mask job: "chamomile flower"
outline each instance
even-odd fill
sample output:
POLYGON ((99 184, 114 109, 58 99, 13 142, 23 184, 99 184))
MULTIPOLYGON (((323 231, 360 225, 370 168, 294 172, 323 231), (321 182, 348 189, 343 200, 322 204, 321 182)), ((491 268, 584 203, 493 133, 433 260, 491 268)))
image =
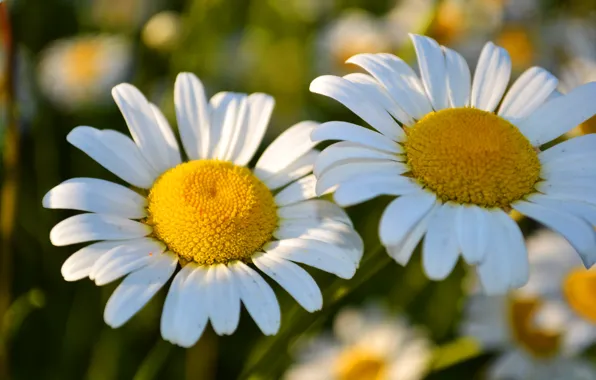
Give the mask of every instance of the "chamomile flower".
POLYGON ((531 275, 527 285, 505 296, 475 294, 469 299, 461 329, 463 334, 475 337, 484 349, 500 352, 499 357, 489 366, 488 379, 502 380, 553 379, 557 380, 596 379, 596 368, 590 362, 579 357, 580 353, 596 340, 596 312, 593 293, 591 289, 596 278, 594 270, 586 270, 565 239, 551 232, 543 231, 528 240, 531 275))
POLYGON ((586 267, 591 267, 596 261, 596 236, 591 225, 596 215, 594 160, 596 135, 587 135, 558 144, 544 151, 539 148, 596 114, 596 82, 576 88, 565 96, 551 97, 558 83, 557 79, 544 69, 533 67, 524 72, 505 94, 510 77, 511 63, 506 51, 490 42, 484 47, 472 80, 467 63, 458 53, 422 36, 412 35, 422 79, 400 58, 390 54, 359 54, 347 61, 360 66, 371 74, 349 74, 344 77, 322 76, 311 82, 311 91, 337 99, 378 131, 373 131, 351 123, 335 121, 322 124, 312 133, 313 140, 343 140, 323 150, 313 169, 317 179, 316 191, 319 195, 333 190, 336 202, 343 206, 357 204, 381 195, 398 196, 386 209, 381 219, 379 232, 381 240, 394 260, 405 265, 424 235, 422 258, 424 270, 429 278, 439 280, 449 275, 461 254, 468 263, 476 265, 485 290, 490 293, 504 293, 508 288, 524 286, 528 278, 528 257, 522 233, 507 213, 513 209, 546 225, 566 237, 579 253, 586 267))
POLYGON ((413 380, 422 379, 426 373, 431 356, 431 344, 422 332, 410 327, 405 320, 392 316, 384 310, 376 307, 370 307, 360 310, 351 308, 342 310, 334 319, 333 334, 322 334, 304 346, 298 356, 298 362, 290 368, 284 377, 285 380, 298 380, 302 379, 319 380, 413 380))
POLYGON ((48 208, 87 211, 58 223, 49 234, 56 247, 95 241, 70 256, 61 269, 67 282, 88 277, 100 286, 126 276, 110 298, 104 312, 105 323, 115 328, 125 323, 172 277, 179 266, 166 298, 161 320, 161 332, 164 339, 185 347, 194 345, 209 321, 217 334, 232 334, 237 328, 242 303, 265 335, 276 334, 280 323, 280 308, 272 289, 254 268, 263 272, 291 294, 302 307, 311 312, 322 308, 322 295, 313 278, 296 263, 302 263, 349 279, 354 274, 362 253, 362 242, 344 211, 331 202, 313 199, 315 178, 310 174, 317 152, 308 136, 317 123, 301 122, 288 129, 265 150, 253 170, 246 167, 256 151, 266 130, 274 102, 270 96, 263 94, 218 93, 207 102, 202 84, 193 74, 183 73, 178 76, 175 86, 175 103, 179 131, 187 160, 183 159, 176 139, 163 114, 132 85, 120 84, 111 91, 128 125, 133 140, 118 132, 81 126, 69 133, 67 140, 132 187, 92 178, 76 178, 68 180, 49 191, 43 199, 43 205, 48 208))

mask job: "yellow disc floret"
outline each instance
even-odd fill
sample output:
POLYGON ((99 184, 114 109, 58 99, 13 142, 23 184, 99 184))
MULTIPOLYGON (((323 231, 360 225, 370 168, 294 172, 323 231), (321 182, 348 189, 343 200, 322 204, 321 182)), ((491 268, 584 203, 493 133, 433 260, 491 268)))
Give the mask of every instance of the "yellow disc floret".
POLYGON ((340 380, 380 380, 386 378, 387 366, 386 360, 378 354, 366 349, 358 347, 352 347, 341 353, 338 358, 335 364, 335 368, 336 378, 340 380))
POLYGON ((579 268, 570 272, 566 277, 563 284, 563 293, 566 300, 570 307, 580 316, 592 323, 596 323, 596 271, 583 268, 579 268))
POLYGON ((540 173, 540 163, 536 152, 526 137, 514 126, 503 118, 488 112, 471 108, 454 108, 431 113, 406 130, 407 138, 404 144, 407 161, 411 169, 411 175, 423 185, 433 191, 444 201, 451 201, 462 204, 475 204, 480 206, 507 208, 513 202, 533 192, 540 173))
POLYGON ((246 260, 261 249, 264 244, 270 240, 278 222, 276 206, 272 193, 249 169, 226 162, 214 160, 197 160, 181 164, 166 172, 156 181, 149 194, 149 216, 145 222, 152 226, 155 237, 165 243, 170 251, 174 252, 184 261, 193 261, 201 265, 208 265, 236 260, 246 260))

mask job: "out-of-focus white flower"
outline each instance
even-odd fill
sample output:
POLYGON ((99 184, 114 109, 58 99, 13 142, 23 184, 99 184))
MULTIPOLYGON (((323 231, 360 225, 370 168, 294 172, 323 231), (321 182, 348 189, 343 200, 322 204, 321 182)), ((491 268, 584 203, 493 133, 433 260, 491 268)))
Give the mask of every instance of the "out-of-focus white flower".
POLYGON ((395 7, 389 11, 385 18, 386 28, 392 39, 393 49, 398 49, 408 42, 408 33, 423 33, 431 22, 434 11, 434 1, 430 0, 403 0, 397 2, 395 7))
POLYGON ((110 90, 113 86, 125 80, 129 73, 132 59, 130 42, 122 37, 110 35, 88 35, 55 41, 42 52, 39 64, 39 80, 42 91, 49 100, 57 106, 65 110, 73 110, 81 107, 103 105, 108 103, 110 90))
POLYGON ((298 363, 289 369, 284 378, 290 380, 414 380, 421 379, 426 372, 431 354, 431 345, 422 332, 412 328, 402 319, 391 316, 385 310, 369 307, 362 310, 345 309, 338 314, 333 324, 333 334, 322 335, 305 345, 299 354, 298 363))
POLYGON ((167 51, 172 49, 178 42, 180 36, 181 26, 180 17, 176 12, 164 11, 152 16, 143 28, 142 37, 143 41, 147 46, 160 51, 167 51))
POLYGON ((596 369, 577 355, 596 340, 596 297, 593 290, 596 283, 596 270, 586 270, 572 248, 565 239, 551 232, 543 231, 528 240, 531 277, 526 286, 506 296, 489 296, 478 294, 469 299, 462 328, 462 333, 475 337, 485 349, 499 351, 502 355, 490 366, 489 379, 596 379, 596 369))

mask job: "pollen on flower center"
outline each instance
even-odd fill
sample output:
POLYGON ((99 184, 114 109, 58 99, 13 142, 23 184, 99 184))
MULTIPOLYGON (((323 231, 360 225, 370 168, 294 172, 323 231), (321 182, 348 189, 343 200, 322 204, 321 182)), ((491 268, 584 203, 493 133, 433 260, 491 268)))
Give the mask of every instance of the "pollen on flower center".
POLYGON ((335 371, 339 380, 359 380, 363 379, 378 380, 384 379, 386 374, 386 360, 376 353, 361 348, 355 347, 340 354, 335 365, 335 371))
POLYGON ((563 284, 563 293, 566 300, 570 307, 580 316, 592 323, 596 323, 596 272, 584 269, 585 268, 578 268, 578 269, 571 271, 566 277, 563 284))
POLYGON ((184 261, 193 261, 201 265, 208 265, 236 260, 247 260, 266 243, 270 240, 278 221, 276 206, 272 193, 249 169, 226 162, 214 160, 197 160, 181 164, 166 172, 156 181, 149 194, 148 217, 146 222, 152 226, 154 235, 166 244, 169 250, 175 253, 184 261))
POLYGON ((444 201, 451 201, 462 204, 474 204, 486 207, 507 207, 513 202, 534 191, 534 186, 539 178, 540 164, 537 153, 528 140, 517 128, 503 118, 488 112, 472 108, 456 108, 443 110, 429 114, 420 120, 412 127, 406 130, 407 138, 404 144, 407 162, 411 170, 411 175, 423 185, 433 191, 444 201))

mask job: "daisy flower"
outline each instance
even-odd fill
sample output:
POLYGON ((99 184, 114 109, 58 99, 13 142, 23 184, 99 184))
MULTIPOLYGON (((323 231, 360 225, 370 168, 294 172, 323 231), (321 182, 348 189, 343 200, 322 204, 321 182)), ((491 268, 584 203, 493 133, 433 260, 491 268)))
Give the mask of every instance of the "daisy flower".
POLYGON ((40 86, 43 93, 55 106, 68 111, 91 105, 106 104, 109 99, 106 95, 112 87, 126 79, 132 62, 131 47, 127 39, 113 35, 85 35, 72 38, 58 40, 53 42, 42 52, 38 69, 40 86))
POLYGON ((594 295, 592 290, 596 275, 596 269, 586 270, 565 239, 549 231, 542 231, 528 240, 531 276, 528 284, 506 296, 489 296, 477 294, 469 299, 461 329, 463 333, 476 338, 483 348, 500 352, 499 356, 489 367, 489 379, 596 379, 596 366, 577 356, 596 341, 596 312, 594 295))
POLYGON ((187 160, 182 159, 177 140, 162 113, 132 85, 120 84, 111 91, 128 125, 133 140, 118 132, 82 126, 70 131, 67 140, 132 187, 92 178, 73 178, 48 191, 43 200, 43 207, 87 211, 58 223, 50 232, 50 240, 56 247, 95 241, 69 257, 61 269, 67 282, 88 277, 100 286, 126 276, 111 296, 105 308, 104 319, 113 328, 123 325, 162 287, 180 266, 168 292, 161 319, 161 332, 164 339, 185 347, 193 345, 200 337, 208 320, 217 334, 232 334, 237 327, 242 303, 264 334, 273 335, 278 331, 280 320, 279 305, 271 288, 254 267, 273 279, 311 313, 322 308, 322 295, 313 278, 296 263, 302 263, 349 279, 354 274, 362 253, 362 243, 345 212, 332 202, 314 199, 314 176, 310 175, 317 152, 308 136, 317 123, 307 121, 294 125, 277 138, 263 153, 253 169, 246 167, 258 148, 266 129, 274 103, 270 96, 263 94, 218 93, 207 102, 201 82, 193 74, 181 73, 175 82, 175 104, 179 131, 187 160))
POLYGON ((335 317, 332 334, 322 334, 304 346, 298 356, 298 363, 292 366, 284 376, 285 380, 407 380, 415 380, 422 379, 426 373, 431 356, 431 344, 422 332, 412 328, 402 319, 394 317, 379 308, 368 307, 362 310, 352 309, 344 309, 335 317))
POLYGON ((596 82, 583 85, 563 96, 551 97, 558 80, 544 69, 533 67, 524 72, 505 94, 510 76, 511 62, 505 50, 489 42, 483 49, 472 80, 467 63, 458 53, 424 36, 412 35, 422 79, 402 59, 390 54, 359 54, 347 61, 360 66, 371 74, 349 74, 343 77, 322 76, 311 82, 311 91, 337 99, 373 127, 375 131, 350 123, 335 121, 322 124, 311 134, 312 140, 342 140, 325 149, 318 158, 314 170, 317 180, 316 190, 319 195, 333 190, 336 202, 342 206, 357 204, 380 195, 398 196, 385 210, 380 222, 380 239, 395 260, 405 266, 424 235, 422 258, 424 270, 430 279, 441 280, 449 275, 461 254, 468 263, 476 265, 485 291, 500 294, 510 288, 523 286, 528 280, 528 258, 522 233, 508 212, 513 209, 546 225, 566 237, 579 253, 586 267, 591 267, 596 260, 596 236, 592 227, 596 217, 596 177, 593 173, 596 135, 588 135, 568 140, 541 152, 540 147, 596 114, 596 82))

